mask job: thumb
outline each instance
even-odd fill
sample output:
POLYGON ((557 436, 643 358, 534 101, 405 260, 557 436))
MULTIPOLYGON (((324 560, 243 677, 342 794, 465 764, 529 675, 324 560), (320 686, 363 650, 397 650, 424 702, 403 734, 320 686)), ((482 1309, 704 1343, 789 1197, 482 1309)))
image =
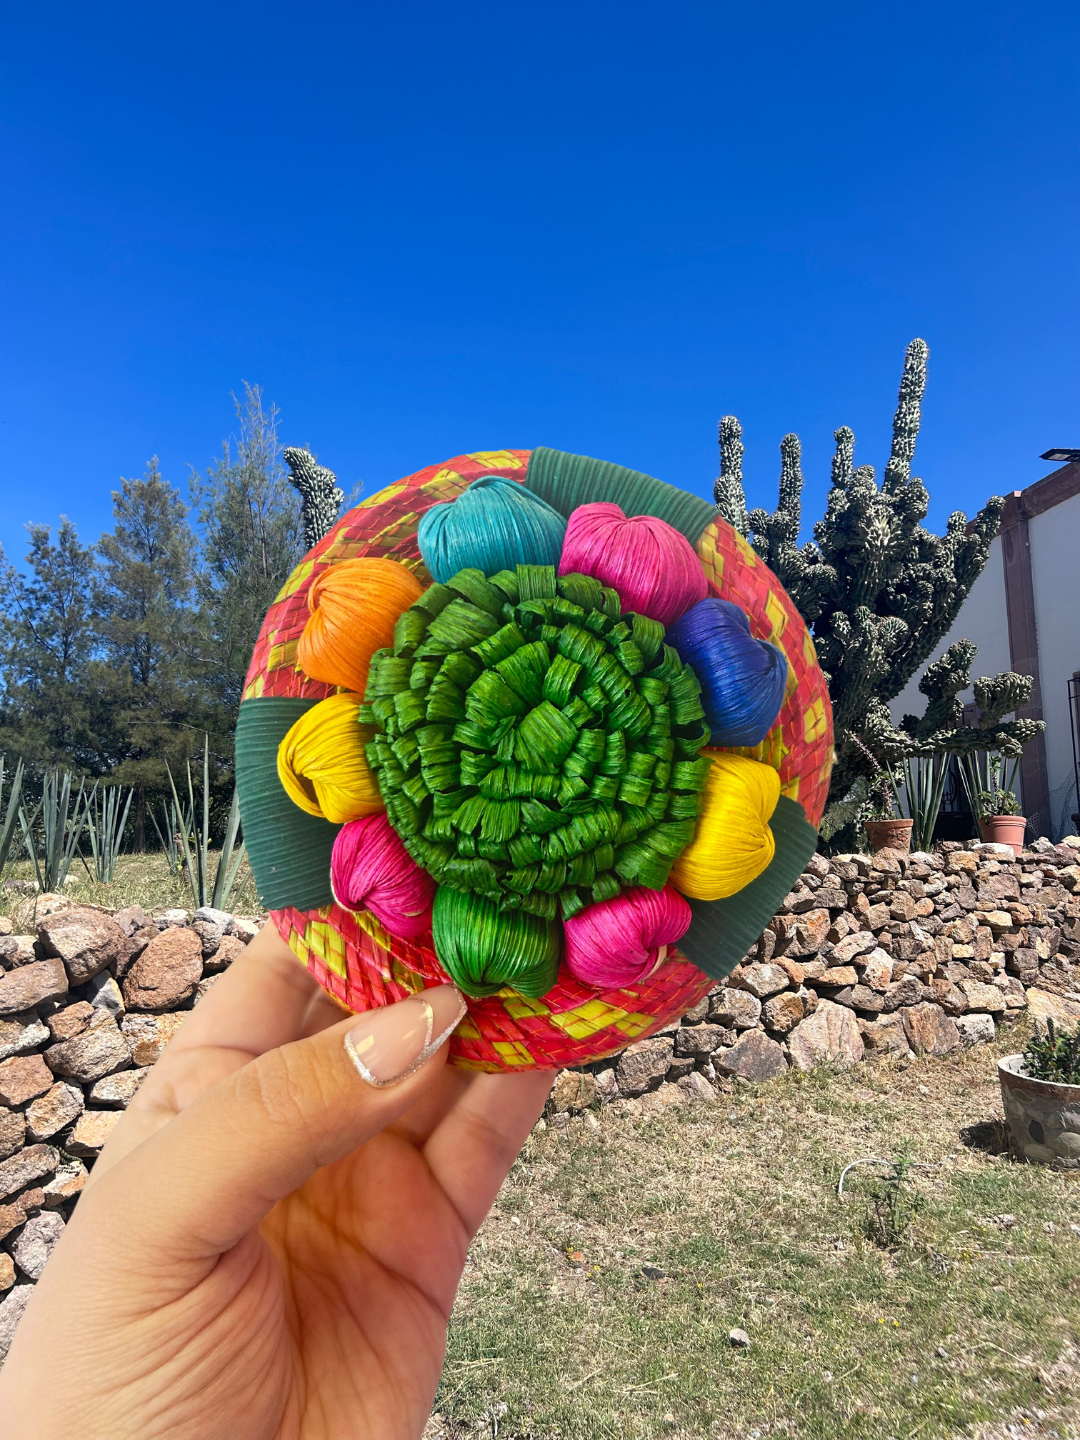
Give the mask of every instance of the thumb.
POLYGON ((341 1159, 400 1117, 430 1084, 445 1062, 445 1043, 466 1012, 461 994, 448 984, 347 1019, 312 1036, 264 1053, 212 1088, 111 1169, 83 1200, 115 1206, 123 1193, 125 1209, 135 1202, 140 1241, 178 1260, 211 1260, 230 1248, 261 1221, 274 1204, 302 1185, 317 1169, 341 1159))

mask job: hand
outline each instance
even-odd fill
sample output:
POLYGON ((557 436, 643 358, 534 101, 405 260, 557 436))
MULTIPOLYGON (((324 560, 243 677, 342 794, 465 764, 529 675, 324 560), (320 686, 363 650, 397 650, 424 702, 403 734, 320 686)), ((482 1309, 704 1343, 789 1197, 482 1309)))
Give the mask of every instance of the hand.
POLYGON ((115 1128, 21 1321, 0 1379, 0 1432, 9 1440, 158 1440, 354 1440, 417 1440, 425 1425, 442 1367, 446 1326, 468 1247, 548 1095, 552 1073, 476 1074, 445 1065, 445 1038, 460 1016, 461 998, 450 985, 364 1015, 344 1018, 268 924, 184 1024, 115 1128), (439 1047, 403 1078, 422 1054, 428 1037, 439 1047))

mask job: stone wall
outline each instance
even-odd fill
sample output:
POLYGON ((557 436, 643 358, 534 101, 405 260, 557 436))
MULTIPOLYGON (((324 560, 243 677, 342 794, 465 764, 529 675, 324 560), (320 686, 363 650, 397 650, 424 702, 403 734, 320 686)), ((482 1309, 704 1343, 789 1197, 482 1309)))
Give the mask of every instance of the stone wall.
POLYGON ((149 916, 137 905, 114 913, 47 894, 0 919, 0 1298, 0 1360, 6 1354, 15 1326, 88 1176, 88 1169, 143 1079, 189 1011, 257 932, 261 921, 212 910, 165 910, 149 916))
POLYGON ((1006 846, 944 844, 939 853, 815 856, 763 935, 735 971, 691 1012, 656 1036, 629 1046, 616 1061, 560 1074, 549 1109, 556 1117, 595 1102, 637 1097, 672 1082, 705 1101, 737 1081, 754 1082, 825 1063, 903 1057, 913 1052, 941 1054, 994 1039, 999 1028, 1026 1012, 1075 1028, 1080 1019, 1080 837, 1070 837, 1058 848, 1042 839, 1018 858, 1006 846))
MULTIPOLYGON (((550 1109, 555 1124, 571 1109, 644 1094, 670 1083, 706 1101, 731 1084, 769 1079, 787 1069, 924 1052, 938 1054, 994 1039, 997 1029, 1026 1011, 1080 1024, 1080 838, 1058 847, 1041 840, 1018 860, 1004 846, 945 846, 940 854, 815 857, 767 930, 734 973, 691 1012, 656 1036, 629 1046, 618 1059, 558 1076, 550 1109)), ((103 1143, 152 1065, 187 1014, 257 931, 260 920, 212 910, 144 912, 138 905, 114 912, 45 895, 0 918, 0 1359, 103 1143)))

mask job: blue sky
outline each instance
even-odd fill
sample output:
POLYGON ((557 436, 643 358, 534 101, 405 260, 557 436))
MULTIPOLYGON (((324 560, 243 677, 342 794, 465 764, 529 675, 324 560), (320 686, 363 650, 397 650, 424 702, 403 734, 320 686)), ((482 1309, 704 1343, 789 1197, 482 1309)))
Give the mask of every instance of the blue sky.
POLYGON ((744 422, 750 503, 773 502, 780 436, 793 428, 803 437, 809 519, 823 504, 835 426, 853 425, 859 462, 883 465, 904 344, 918 334, 931 344, 930 383, 916 465, 932 490, 932 522, 1047 473, 1037 454, 1052 445, 1078 445, 1078 111, 1073 61, 1080 45, 1080 11, 1074 3, 736 4, 502 4, 149 6, 7 6, 0 33, 4 199, 0 233, 0 542, 21 554, 23 522, 70 514, 89 538, 109 525, 110 489, 157 453, 174 483, 210 462, 233 425, 229 392, 256 381, 281 408, 283 441, 310 444, 348 489, 361 479, 368 494, 400 475, 464 450, 543 444, 616 460, 707 495, 717 468, 716 419, 732 411, 744 422))

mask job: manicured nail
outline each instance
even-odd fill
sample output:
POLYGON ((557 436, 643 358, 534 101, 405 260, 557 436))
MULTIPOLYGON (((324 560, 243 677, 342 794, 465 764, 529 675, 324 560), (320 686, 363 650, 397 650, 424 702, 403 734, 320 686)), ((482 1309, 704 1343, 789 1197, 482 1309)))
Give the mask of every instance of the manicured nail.
POLYGON ((372 1086, 383 1087, 399 1082, 419 1069, 443 1044, 467 1012, 464 999, 456 988, 446 985, 425 990, 405 1000, 367 1012, 356 1026, 345 1036, 345 1048, 361 1077, 372 1086))

